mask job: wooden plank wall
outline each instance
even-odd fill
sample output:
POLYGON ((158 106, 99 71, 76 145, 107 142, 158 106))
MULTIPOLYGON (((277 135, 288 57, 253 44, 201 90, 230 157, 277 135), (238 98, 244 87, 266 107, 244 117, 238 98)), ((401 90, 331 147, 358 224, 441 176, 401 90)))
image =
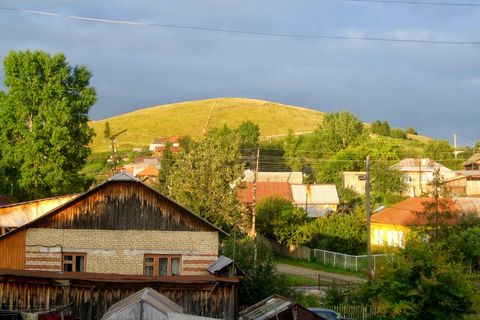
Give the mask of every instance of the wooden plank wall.
POLYGON ((10 236, 3 237, 0 243, 0 269, 25 269, 25 256, 26 234, 26 230, 21 230, 10 236))
MULTIPOLYGON (((7 310, 22 310, 29 309, 46 310, 59 306, 71 304, 70 312, 74 319, 100 319, 111 305, 144 288, 128 286, 121 288, 114 288, 96 287, 81 285, 66 285, 62 286, 52 284, 9 282, 0 282, 0 309, 7 310)), ((184 312, 188 314, 225 319, 235 319, 237 314, 236 305, 236 287, 232 284, 218 285, 212 284, 211 288, 197 289, 177 289, 169 288, 157 290, 162 294, 184 308, 184 312)))
POLYGON ((70 229, 134 230, 157 230, 180 231, 217 231, 212 227, 207 225, 170 200, 138 183, 126 182, 114 182, 101 187, 84 198, 80 198, 74 203, 57 214, 35 225, 35 227, 70 229))

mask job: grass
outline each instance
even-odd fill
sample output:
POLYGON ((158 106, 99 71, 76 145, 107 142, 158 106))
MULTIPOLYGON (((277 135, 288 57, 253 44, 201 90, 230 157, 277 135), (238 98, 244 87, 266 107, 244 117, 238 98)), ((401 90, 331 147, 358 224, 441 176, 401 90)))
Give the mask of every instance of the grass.
POLYGON ((282 256, 276 255, 273 260, 277 263, 281 263, 295 266, 302 267, 314 270, 318 270, 328 272, 340 274, 362 277, 366 275, 362 272, 356 272, 351 270, 347 270, 326 265, 313 261, 298 260, 282 256))
POLYGON ((91 121, 90 125, 96 133, 91 146, 93 152, 109 151, 108 141, 103 138, 103 131, 107 120, 113 134, 127 128, 127 131, 117 137, 117 148, 122 149, 129 147, 141 147, 150 144, 155 137, 176 136, 189 135, 193 137, 201 136, 208 121, 208 129, 219 127, 225 124, 231 127, 236 127, 244 121, 249 120, 259 124, 262 137, 286 134, 290 127, 296 132, 308 132, 313 130, 322 120, 324 112, 266 101, 240 98, 216 98, 170 104, 143 109, 99 121, 91 121))

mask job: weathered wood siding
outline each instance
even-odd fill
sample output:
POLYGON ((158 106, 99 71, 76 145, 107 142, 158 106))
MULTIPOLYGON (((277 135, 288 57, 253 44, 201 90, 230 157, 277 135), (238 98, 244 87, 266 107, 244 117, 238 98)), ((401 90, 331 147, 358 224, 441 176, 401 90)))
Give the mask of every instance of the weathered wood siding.
POLYGON ((0 269, 24 269, 25 265, 25 254, 26 234, 26 230, 22 230, 0 241, 0 269))
POLYGON ((170 200, 148 188, 138 183, 126 182, 114 182, 100 187, 95 192, 81 197, 59 213, 35 225, 35 227, 69 229, 91 229, 114 230, 157 230, 180 231, 213 231, 213 228, 170 200))
POLYGON ((113 288, 109 285, 97 287, 91 284, 66 284, 62 285, 41 283, 24 283, 17 281, 13 282, 0 282, 0 310, 23 310, 28 309, 47 310, 59 306, 71 305, 68 312, 76 319, 98 319, 115 303, 125 298, 146 286, 150 286, 178 304, 183 307, 185 313, 195 315, 225 319, 235 319, 236 313, 236 285, 216 283, 200 285, 201 287, 195 289, 195 285, 190 288, 181 287, 175 288, 171 285, 164 288, 158 287, 154 284, 146 285, 118 284, 113 288))

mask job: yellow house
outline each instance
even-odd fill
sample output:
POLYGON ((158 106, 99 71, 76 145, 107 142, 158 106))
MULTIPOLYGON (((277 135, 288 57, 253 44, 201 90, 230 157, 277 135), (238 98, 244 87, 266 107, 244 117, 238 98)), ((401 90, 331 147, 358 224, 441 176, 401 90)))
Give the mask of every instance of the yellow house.
MULTIPOLYGON (((425 204, 433 201, 433 198, 409 198, 403 201, 372 215, 371 220, 370 237, 372 248, 389 247, 402 247, 406 239, 411 227, 427 226, 429 223, 427 214, 425 214, 425 204)), ((447 200, 448 206, 448 211, 453 213, 458 212, 460 207, 458 203, 452 200, 447 200)), ((447 223, 454 223, 455 219, 450 219, 447 223)))

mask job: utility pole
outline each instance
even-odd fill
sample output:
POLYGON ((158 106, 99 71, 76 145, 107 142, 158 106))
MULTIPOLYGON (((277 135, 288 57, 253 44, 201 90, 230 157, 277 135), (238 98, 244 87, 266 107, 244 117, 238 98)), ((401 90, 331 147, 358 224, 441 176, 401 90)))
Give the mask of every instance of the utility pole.
POLYGON ((367 155, 366 162, 366 183, 365 187, 366 197, 366 213, 367 235, 367 269, 369 278, 371 278, 373 274, 372 272, 371 257, 371 226, 370 219, 371 215, 370 200, 370 192, 371 188, 370 179, 370 155, 367 155))
POLYGON ((117 158, 117 154, 115 146, 116 141, 116 137, 123 133, 127 131, 127 129, 125 129, 113 135, 109 135, 108 137, 110 140, 111 144, 110 148, 111 148, 112 155, 111 153, 112 165, 112 174, 115 174, 116 170, 117 158))
POLYGON ((256 237, 256 213, 257 187, 257 182, 259 163, 259 148, 257 148, 256 161, 254 176, 253 183, 253 189, 252 210, 252 234, 255 239, 256 237))
POLYGON ((258 147, 257 146, 256 162, 254 175, 253 188, 253 196, 252 203, 253 201, 252 214, 252 235, 254 238, 254 262, 256 268, 257 254, 257 244, 256 223, 256 200, 257 196, 256 191, 257 183, 257 179, 259 164, 259 158, 260 152, 258 147))

